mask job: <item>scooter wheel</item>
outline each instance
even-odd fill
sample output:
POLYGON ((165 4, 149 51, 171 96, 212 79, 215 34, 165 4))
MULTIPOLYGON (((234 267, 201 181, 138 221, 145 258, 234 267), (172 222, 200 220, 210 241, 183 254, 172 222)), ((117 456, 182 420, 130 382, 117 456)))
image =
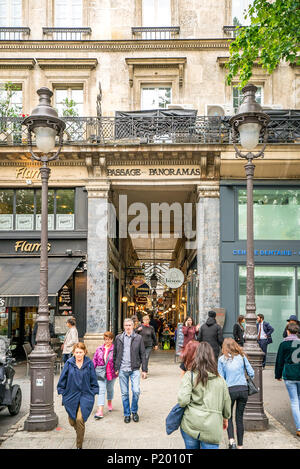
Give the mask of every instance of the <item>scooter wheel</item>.
POLYGON ((18 414, 20 410, 22 401, 22 393, 20 388, 18 388, 14 397, 12 404, 9 407, 8 405, 9 414, 13 416, 18 414))

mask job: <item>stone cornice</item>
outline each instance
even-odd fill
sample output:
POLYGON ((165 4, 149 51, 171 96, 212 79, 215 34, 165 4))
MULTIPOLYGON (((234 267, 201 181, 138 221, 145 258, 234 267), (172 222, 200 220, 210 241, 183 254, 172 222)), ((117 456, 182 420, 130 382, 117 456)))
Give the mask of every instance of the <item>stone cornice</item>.
POLYGON ((36 61, 38 65, 41 69, 87 69, 92 70, 96 68, 98 61, 96 58, 75 58, 37 58, 36 61))
POLYGON ((165 51, 172 50, 187 50, 228 49, 233 39, 221 38, 215 39, 186 39, 164 40, 117 40, 95 41, 91 40, 75 41, 28 40, 22 41, 0 41, 0 51, 8 51, 41 50, 39 51, 51 50, 55 51, 62 50, 73 50, 84 51, 91 50, 113 52, 133 51, 142 50, 161 50, 165 51))
MULTIPOLYGON (((36 63, 34 58, 21 58, 15 57, 17 58, 0 58, 0 68, 3 69, 33 69, 36 63)), ((1 46, 0 49, 1 51, 1 46)))

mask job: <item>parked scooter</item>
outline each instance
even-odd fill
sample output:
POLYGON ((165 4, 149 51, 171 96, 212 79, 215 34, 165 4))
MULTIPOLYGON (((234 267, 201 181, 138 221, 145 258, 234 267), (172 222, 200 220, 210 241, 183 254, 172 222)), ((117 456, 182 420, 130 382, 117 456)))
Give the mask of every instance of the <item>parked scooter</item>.
POLYGON ((18 414, 20 410, 22 401, 22 394, 20 386, 15 384, 15 385, 12 384, 15 373, 13 366, 15 364, 15 360, 12 356, 12 350, 17 346, 10 346, 8 340, 5 338, 0 336, 0 411, 8 407, 9 414, 13 416, 18 414))

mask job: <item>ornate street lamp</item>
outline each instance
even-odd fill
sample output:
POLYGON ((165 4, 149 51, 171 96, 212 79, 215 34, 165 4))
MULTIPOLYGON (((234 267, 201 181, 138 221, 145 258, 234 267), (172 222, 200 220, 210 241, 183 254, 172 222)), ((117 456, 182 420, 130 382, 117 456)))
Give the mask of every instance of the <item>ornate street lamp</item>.
POLYGON ((158 283, 158 279, 156 274, 155 272, 151 275, 150 280, 150 282, 151 288, 156 289, 158 283))
POLYGON ((253 181, 255 165, 253 164, 253 160, 259 157, 263 157, 268 137, 267 126, 270 118, 262 110, 261 106, 255 101, 255 94, 257 89, 254 85, 250 84, 241 89, 244 95, 243 103, 240 106, 237 114, 230 119, 230 123, 232 127, 232 138, 237 157, 248 160, 245 168, 247 179, 247 259, 246 263, 247 269, 247 282, 246 313, 245 317, 246 321, 245 340, 244 349, 255 371, 255 381, 260 392, 249 397, 244 416, 245 428, 248 430, 265 430, 268 426, 268 420, 264 412, 263 403, 262 368, 263 353, 257 341, 255 291, 254 268, 254 246, 253 223, 253 181), (263 139, 263 144, 261 150, 256 153, 252 153, 258 144, 261 135, 263 139), (241 146, 247 151, 243 154, 237 146, 237 139, 239 133, 241 146))
POLYGON ((42 183, 41 235, 40 264, 40 291, 37 324, 36 346, 29 356, 31 383, 31 393, 30 412, 23 428, 28 431, 46 431, 54 429, 57 425, 58 419, 54 411, 53 398, 54 374, 54 366, 55 354, 50 345, 49 322, 48 287, 48 183, 50 172, 47 162, 57 159, 62 146, 65 123, 58 116, 50 101, 53 94, 48 88, 42 88, 37 91, 39 98, 39 103, 30 116, 23 121, 22 125, 28 126, 28 140, 32 159, 43 163, 40 170, 42 183), (35 154, 32 147, 32 133, 35 134, 36 146, 40 156, 35 154), (55 148, 55 140, 59 135, 59 147, 55 154, 51 154, 55 148))

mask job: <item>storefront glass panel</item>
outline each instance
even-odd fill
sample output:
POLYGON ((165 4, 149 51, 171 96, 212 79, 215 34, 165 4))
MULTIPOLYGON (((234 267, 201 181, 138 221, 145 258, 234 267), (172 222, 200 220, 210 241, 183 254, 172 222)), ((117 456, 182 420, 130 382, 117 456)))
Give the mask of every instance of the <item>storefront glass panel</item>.
MULTIPOLYGON (((254 239, 265 240, 300 240, 300 190, 294 189, 254 189, 253 194, 254 237, 254 239)), ((247 190, 239 190, 238 194, 239 208, 238 212, 239 218, 239 239, 246 239, 247 229, 247 190)))
POLYGON ((0 190, 0 230, 13 230, 13 209, 14 191, 12 190, 8 190, 4 189, 6 190, 0 190))
POLYGON ((16 190, 16 230, 29 230, 34 231, 34 190, 30 190, 26 189, 27 190, 16 190))
MULTIPOLYGON (((279 345, 283 339, 283 334, 287 319, 291 314, 295 314, 295 267, 267 266, 257 266, 255 269, 255 290, 256 314, 261 313, 265 316, 265 322, 269 322, 274 329, 274 333, 272 335, 273 343, 268 346, 268 353, 277 353, 279 345)), ((245 314, 246 298, 246 266, 239 266, 239 296, 240 314, 245 314)))

